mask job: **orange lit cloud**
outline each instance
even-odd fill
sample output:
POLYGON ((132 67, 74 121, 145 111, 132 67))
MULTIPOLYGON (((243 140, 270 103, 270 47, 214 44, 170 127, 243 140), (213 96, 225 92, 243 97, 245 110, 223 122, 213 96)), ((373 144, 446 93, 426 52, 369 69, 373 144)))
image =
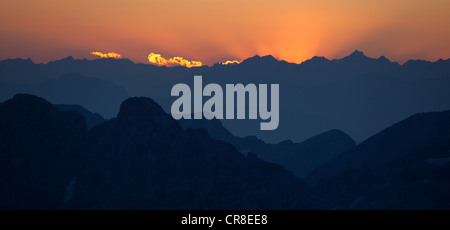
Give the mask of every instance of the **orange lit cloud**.
POLYGON ((98 52, 90 52, 90 54, 101 57, 102 58, 113 58, 117 59, 121 58, 121 55, 113 52, 106 53, 98 52))
POLYGON ((228 61, 220 63, 223 65, 235 64, 239 64, 240 62, 241 61, 234 60, 232 61, 228 61))
POLYGON ((198 67, 202 66, 202 62, 196 61, 190 61, 185 59, 181 57, 173 57, 169 59, 168 60, 164 58, 159 54, 156 54, 152 53, 148 55, 148 59, 150 63, 159 66, 165 66, 169 67, 178 66, 184 66, 189 68, 194 67, 198 67))

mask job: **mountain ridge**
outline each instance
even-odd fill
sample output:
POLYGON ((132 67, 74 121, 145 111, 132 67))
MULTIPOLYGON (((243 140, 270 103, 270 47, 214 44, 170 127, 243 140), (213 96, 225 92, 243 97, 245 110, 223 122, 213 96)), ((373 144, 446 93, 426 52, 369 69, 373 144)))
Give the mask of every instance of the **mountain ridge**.
MULTIPOLYGON (((67 59, 64 63, 34 64, 30 61, 17 61, 17 65, 10 62, 0 62, 0 100, 5 100, 17 93, 31 93, 40 96, 49 97, 31 90, 37 84, 69 74, 77 73, 83 76, 109 81, 124 89, 131 96, 142 96, 154 98, 166 111, 170 111, 171 104, 175 99, 169 95, 174 84, 183 83, 192 87, 193 76, 202 74, 204 83, 214 83, 223 86, 230 83, 255 84, 280 84, 280 124, 277 130, 270 132, 263 132, 258 129, 260 121, 246 120, 223 120, 223 125, 236 136, 247 136, 254 135, 268 143, 276 143, 286 139, 300 142, 314 135, 332 129, 340 129, 359 142, 363 141, 387 126, 415 113, 450 109, 450 101, 445 99, 450 97, 450 61, 439 60, 435 62, 409 62, 403 65, 390 61, 386 58, 369 58, 360 52, 355 52, 346 59, 336 59, 314 58, 301 64, 290 63, 276 60, 270 56, 263 57, 257 56, 243 63, 230 66, 218 65, 211 67, 188 68, 184 67, 160 67, 147 64, 138 64, 118 59, 105 59, 87 60, 67 59)), ((73 104, 80 104, 91 111, 100 113, 104 118, 110 118, 117 114, 120 100, 104 100, 101 111, 91 106, 92 101, 78 100, 83 98, 83 91, 89 91, 89 84, 86 83, 74 92, 68 85, 63 85, 54 99, 54 103, 73 104), (71 97, 64 96, 71 91, 71 97)), ((102 92, 101 87, 96 93, 102 92)))
MULTIPOLYGON (((404 66, 407 62, 409 66, 413 62, 432 63, 445 63, 450 62, 450 58, 445 59, 441 58, 435 61, 426 60, 418 59, 411 59, 407 60, 402 64, 397 63, 399 62, 392 61, 383 55, 377 58, 373 58, 368 56, 362 51, 358 50, 354 50, 353 52, 343 57, 331 59, 323 56, 314 56, 299 63, 285 61, 285 60, 275 58, 274 56, 269 54, 264 56, 256 55, 243 59, 240 63, 235 65, 251 62, 251 63, 266 62, 282 62, 292 64, 300 65, 306 62, 314 61, 318 59, 325 60, 332 62, 347 60, 365 60, 363 59, 372 60, 376 60, 385 62, 388 61, 391 63, 396 63, 401 66, 404 66)), ((54 64, 62 62, 96 61, 105 62, 120 62, 132 64, 142 64, 154 66, 159 67, 163 67, 165 66, 157 66, 150 63, 144 62, 145 63, 138 62, 134 62, 127 58, 103 58, 87 59, 85 58, 77 59, 70 55, 67 57, 55 60, 49 61, 46 63, 36 63, 30 58, 12 58, 0 60, 0 64, 5 61, 9 62, 41 64, 43 65, 54 64)), ((211 65, 204 65, 201 67, 212 67, 217 64, 221 64, 218 62, 211 65)), ((164 67, 168 68, 180 67, 180 66, 171 66, 173 67, 164 67)), ((181 66, 187 69, 188 67, 181 66)))
POLYGON ((354 170, 364 168, 373 168, 380 167, 387 164, 430 146, 450 139, 450 110, 439 112, 417 113, 381 131, 358 145, 354 148, 338 156, 324 165, 314 170, 306 179, 309 183, 315 184, 322 179, 337 175, 342 172, 349 170, 354 170))

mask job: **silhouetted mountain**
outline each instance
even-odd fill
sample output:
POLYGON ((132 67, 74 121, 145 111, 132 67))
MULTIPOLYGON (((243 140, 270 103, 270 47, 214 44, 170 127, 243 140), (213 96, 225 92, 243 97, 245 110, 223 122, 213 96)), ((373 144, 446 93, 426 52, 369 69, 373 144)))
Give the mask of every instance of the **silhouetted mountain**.
POLYGON ((35 64, 30 58, 26 59, 16 58, 18 59, 9 59, 0 61, 0 84, 35 84, 39 82, 48 78, 43 71, 43 64, 35 64))
POLYGON ((350 55, 345 57, 341 59, 336 60, 334 61, 347 62, 361 62, 373 60, 365 55, 363 52, 356 50, 355 51, 350 54, 350 55))
POLYGON ((185 132, 177 122, 150 98, 132 98, 123 102, 118 117, 94 127, 86 137, 85 121, 81 115, 74 111, 59 111, 51 104, 43 99, 30 95, 17 95, 13 98, 0 104, 0 122, 1 184, 0 209, 11 209, 97 208, 104 209, 176 209, 180 208, 199 209, 269 209, 276 208, 281 209, 300 208, 305 205, 307 189, 300 180, 280 166, 264 162, 251 153, 247 158, 243 156, 230 144, 209 138, 205 129, 190 129, 185 132))
POLYGON ((313 171, 307 178, 308 182, 315 183, 322 179, 337 175, 343 172, 350 170, 381 167, 393 162, 408 155, 446 140, 450 140, 450 111, 435 112, 416 114, 404 120, 389 127, 360 144, 356 147, 338 156, 324 165, 313 171))
MULTIPOLYGON (((38 84, 0 84, 0 88, 3 92, 0 92, 0 100, 10 98, 18 92, 21 93, 28 93, 46 98, 53 103, 60 104, 78 104, 92 111, 98 112, 109 118, 113 117, 117 115, 117 108, 123 100, 124 100, 129 96, 125 89, 109 81, 96 78, 86 77, 79 74, 71 73, 72 74, 67 74, 55 79, 44 80, 38 84)), ((74 59, 69 58, 68 60, 61 60, 61 62, 69 61, 74 59)))
POLYGON ((279 61, 271 55, 263 56, 256 55, 252 57, 246 59, 241 62, 242 65, 254 65, 258 66, 263 65, 274 65, 279 64, 279 61))
POLYGON ((131 98, 122 103, 118 117, 94 127, 90 132, 81 152, 91 160, 79 176, 79 182, 74 192, 73 206, 100 209, 247 209, 268 209, 277 208, 286 209, 302 207, 306 187, 290 173, 277 165, 263 162, 251 153, 248 157, 242 156, 231 144, 209 138, 206 131, 191 130, 183 131, 180 125, 157 104, 149 98, 131 98))
POLYGON ((44 99, 30 95, 19 94, 0 104, 0 209, 270 209, 448 209, 450 205, 450 183, 450 111, 416 114, 386 129, 350 150, 339 155, 339 151, 355 144, 353 140, 339 130, 332 130, 311 138, 301 143, 286 141, 276 144, 267 144, 254 137, 241 138, 233 136, 216 120, 189 123, 181 122, 186 130, 150 98, 130 98, 122 103, 117 117, 97 125, 87 132, 85 120, 75 109, 91 116, 87 111, 78 106, 65 106, 70 111, 60 111, 44 99), (288 162, 304 164, 297 173, 304 173, 337 153, 336 157, 313 172, 309 177, 322 178, 319 183, 311 188, 280 165, 265 162, 261 158, 280 157, 279 161, 290 167, 288 162), (248 146, 259 151, 255 153, 249 152, 245 156, 229 143, 209 137, 209 129, 214 137, 235 141, 234 145, 242 147, 248 146), (208 129, 191 129, 202 125, 208 129))
POLYGON ((56 104, 64 103, 65 104, 78 104, 92 111, 99 111, 107 117, 113 117, 117 114, 116 106, 128 97, 127 92, 122 88, 110 82, 93 78, 85 77, 78 74, 69 74, 62 76, 58 79, 47 80, 40 83, 38 87, 38 95, 42 96, 47 99, 56 104))
POLYGON ((79 105, 58 104, 57 104, 53 105, 60 111, 75 111, 77 112, 85 118, 86 124, 88 129, 90 129, 95 126, 105 121, 105 120, 102 116, 97 113, 93 113, 87 110, 81 106, 79 105))
MULTIPOLYGON (((213 119, 210 120, 206 119, 182 119, 178 120, 178 122, 185 130, 190 129, 205 129, 207 130, 210 137, 219 140, 227 141, 227 142, 235 144, 240 138, 235 136, 224 127, 220 121, 221 120, 213 119)), ((238 150, 242 146, 237 146, 238 150)))
POLYGON ((231 134, 227 129, 223 127, 220 121, 215 119, 209 120, 204 119, 200 120, 192 119, 188 120, 182 119, 178 121, 184 129, 195 128, 202 128, 207 129, 211 137, 220 140, 226 141, 234 145, 241 153, 245 154, 249 152, 254 152, 262 159, 268 162, 272 162, 282 165, 287 169, 293 172, 297 177, 302 178, 319 166, 324 164, 338 155, 356 146, 354 140, 346 134, 338 130, 331 130, 310 138, 300 143, 294 143, 289 140, 281 142, 277 144, 269 144, 264 142, 253 136, 243 137, 237 137, 231 134))
POLYGON ((372 169, 363 169, 351 170, 336 176, 327 179, 315 189, 316 198, 309 208, 318 209, 406 209, 420 210, 447 209, 450 207, 450 198, 448 195, 450 191, 450 141, 446 141, 432 146, 424 150, 408 155, 385 166, 372 169))
POLYGON ((330 60, 324 57, 322 57, 314 56, 314 57, 305 61, 301 63, 303 65, 301 66, 312 65, 310 66, 321 65, 326 64, 330 62, 330 60))
POLYGON ((48 209, 61 208, 66 194, 66 187, 73 178, 79 151, 80 144, 86 133, 85 121, 78 113, 71 111, 60 112, 44 99, 29 95, 20 94, 0 104, 0 209, 48 209))
MULTIPOLYGON (((171 87, 178 83, 186 83, 192 87, 193 75, 203 75, 204 86, 208 83, 217 83, 223 86, 230 83, 280 84, 280 124, 277 130, 270 132, 259 131, 259 120, 224 120, 223 124, 233 135, 246 136, 254 135, 267 142, 275 143, 288 139, 298 142, 305 140, 315 134, 324 132, 331 129, 341 130, 360 142, 380 131, 384 128, 406 117, 419 112, 450 110, 450 90, 450 60, 440 60, 435 62, 421 61, 409 61, 402 65, 390 61, 386 57, 372 58, 357 50, 346 57, 332 60, 315 57, 300 64, 289 63, 277 60, 271 56, 257 56, 246 59, 241 64, 229 66, 217 65, 210 67, 189 68, 181 67, 168 68, 142 64, 137 64, 125 59, 111 59, 81 60, 70 58, 44 64, 35 64, 30 60, 8 60, 0 61, 0 97, 6 99, 19 92, 28 92, 40 95, 36 92, 27 90, 29 86, 50 79, 56 79, 64 74, 79 73, 84 76, 110 81, 123 88, 132 96, 145 96, 154 98, 167 112, 175 98, 170 96, 171 87)), ((67 101, 55 101, 48 97, 53 103, 78 104, 107 118, 117 115, 119 102, 110 100, 107 104, 114 105, 104 111, 93 107, 85 100, 67 101)))
POLYGON ((331 130, 312 137, 300 143, 294 143, 291 141, 285 141, 278 144, 270 144, 259 149, 251 150, 258 153, 261 158, 267 161, 277 163, 282 165, 293 172, 298 177, 303 178, 308 174, 321 165, 325 164, 335 157, 348 150, 356 146, 356 144, 353 139, 346 134, 339 130, 331 130))

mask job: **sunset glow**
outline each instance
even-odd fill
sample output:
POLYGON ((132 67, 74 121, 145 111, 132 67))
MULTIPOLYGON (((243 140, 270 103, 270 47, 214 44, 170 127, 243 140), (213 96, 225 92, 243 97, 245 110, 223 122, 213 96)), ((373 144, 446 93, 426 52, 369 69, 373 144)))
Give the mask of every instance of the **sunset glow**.
POLYGON ((189 68, 194 67, 198 67, 202 66, 202 62, 196 61, 190 61, 185 59, 181 57, 175 57, 168 59, 163 58, 160 54, 156 54, 152 53, 148 55, 148 61, 152 64, 159 66, 173 67, 174 66, 184 66, 189 68))
MULTIPOLYGON (((227 1, 193 0, 146 1, 136 0, 123 1, 115 0, 69 0, 65 1, 51 0, 34 1, 30 0, 16 0, 0 2, 0 59, 30 57, 37 62, 46 62, 71 56, 78 58, 94 58, 88 53, 93 50, 112 50, 137 63, 148 63, 148 54, 152 52, 162 54, 166 57, 184 57, 198 62, 191 62, 190 66, 211 65, 229 60, 242 60, 253 56, 273 55, 276 59, 299 63, 315 56, 323 56, 330 59, 342 57, 349 54, 354 50, 362 50, 367 56, 374 57, 385 56, 391 60, 402 63, 409 59, 422 59, 435 61, 441 58, 446 59, 450 57, 450 0, 369 0, 365 1, 345 0, 299 1, 286 0, 270 1, 231 0, 227 1), (98 15, 99 10, 115 17, 98 15)), ((184 59, 174 58, 174 62, 182 63, 184 59)))

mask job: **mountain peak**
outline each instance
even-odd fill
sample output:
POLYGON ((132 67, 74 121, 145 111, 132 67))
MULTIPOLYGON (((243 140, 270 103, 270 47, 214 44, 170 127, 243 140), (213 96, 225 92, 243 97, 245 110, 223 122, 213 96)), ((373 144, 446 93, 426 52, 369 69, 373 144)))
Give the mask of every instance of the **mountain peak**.
POLYGON ((55 64, 67 63, 71 63, 75 61, 76 60, 72 57, 74 56, 68 56, 68 57, 53 61, 50 61, 46 64, 50 65, 55 64))
POLYGON ((387 58, 384 56, 380 56, 377 60, 382 62, 386 62, 390 63, 391 61, 387 58))
POLYGON ((302 64, 307 63, 317 64, 321 64, 330 62, 330 60, 322 56, 315 56, 303 62, 302 63, 302 64))
POLYGON ((43 111, 45 110, 56 111, 53 107, 51 103, 40 97, 29 94, 16 94, 13 98, 8 100, 4 102, 4 104, 8 104, 12 105, 12 104, 20 106, 29 110, 37 109, 38 108, 43 111))
POLYGON ((262 60, 271 61, 278 61, 276 58, 271 55, 266 55, 261 57, 262 60))
POLYGON ((361 51, 355 49, 350 56, 353 55, 361 55, 365 56, 365 54, 361 51))
POLYGON ((178 130, 182 130, 181 126, 168 114, 164 112, 160 105, 150 98, 142 97, 134 97, 126 100, 121 104, 120 109, 118 116, 117 116, 119 120, 134 123, 151 123, 171 130, 175 129, 178 130))
POLYGON ((343 58, 334 60, 335 61, 342 62, 340 61, 355 63, 364 62, 370 60, 376 60, 371 58, 370 58, 365 55, 362 51, 356 50, 349 55, 343 58))
POLYGON ((276 58, 271 55, 262 56, 256 55, 254 56, 246 59, 241 63, 255 63, 262 64, 275 63, 279 62, 276 58))
POLYGON ((357 58, 367 58, 367 57, 362 51, 356 50, 355 51, 351 53, 348 57, 357 58))
POLYGON ((63 62, 71 62, 75 60, 73 57, 74 56, 69 56, 65 58, 64 58, 58 61, 63 62))
POLYGON ((0 63, 11 64, 28 64, 33 65, 35 64, 32 60, 31 58, 25 58, 27 59, 20 58, 16 58, 14 59, 8 59, 0 60, 0 63))
POLYGON ((94 59, 93 61, 101 63, 106 63, 119 64, 135 64, 134 62, 129 59, 125 58, 97 58, 99 59, 94 59))

